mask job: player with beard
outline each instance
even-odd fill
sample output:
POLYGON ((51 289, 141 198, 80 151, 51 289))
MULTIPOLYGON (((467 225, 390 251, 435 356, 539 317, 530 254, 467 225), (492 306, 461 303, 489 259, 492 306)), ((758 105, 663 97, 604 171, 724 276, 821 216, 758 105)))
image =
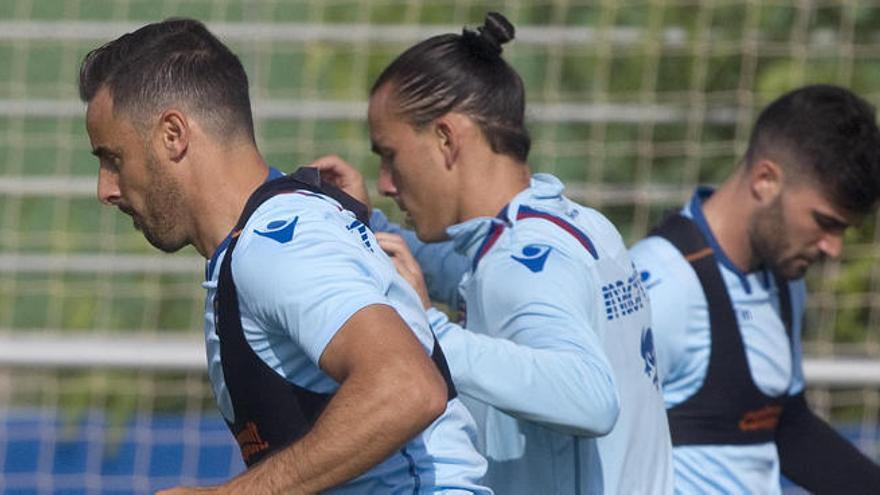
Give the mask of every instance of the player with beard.
POLYGON ((880 470, 806 407, 800 341, 807 292, 802 277, 811 263, 841 254, 844 231, 874 209, 880 193, 880 141, 873 108, 848 89, 818 84, 795 90, 774 101, 760 114, 752 133, 747 151, 737 170, 715 190, 700 186, 682 211, 666 219, 651 235, 630 249, 652 301, 655 341, 674 450, 675 483, 677 493, 780 493, 780 471, 798 484, 818 493, 875 493, 880 485, 880 470))
POLYGON ((87 54, 80 69, 80 96, 87 103, 86 124, 93 151, 99 160, 98 198, 128 214, 153 246, 170 253, 190 244, 207 260, 205 322, 208 372, 221 413, 238 441, 248 471, 217 488, 174 488, 167 493, 302 494, 426 493, 491 494, 478 483, 487 465, 473 445, 475 423, 459 399, 417 294, 398 274, 368 229, 362 205, 321 182, 314 168, 288 177, 266 165, 256 146, 246 75, 238 58, 197 20, 174 19, 145 26, 87 54))

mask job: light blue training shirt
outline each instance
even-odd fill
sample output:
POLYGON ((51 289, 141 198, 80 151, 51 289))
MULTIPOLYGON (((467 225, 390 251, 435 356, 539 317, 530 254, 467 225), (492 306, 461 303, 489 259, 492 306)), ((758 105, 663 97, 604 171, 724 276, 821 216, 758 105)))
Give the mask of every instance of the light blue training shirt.
POLYGON ((598 212, 564 198, 562 182, 548 174, 535 174, 529 187, 517 195, 497 218, 476 218, 448 228, 450 242, 425 245, 375 211, 372 220, 375 229, 401 233, 423 267, 431 296, 458 308, 466 306, 463 326, 449 321, 445 314, 433 308, 427 313, 446 353, 453 379, 480 427, 479 446, 490 462, 486 483, 499 494, 653 494, 672 493, 671 447, 650 330, 650 305, 621 238, 614 226, 598 212))
MULTIPOLYGON (((686 400, 701 388, 708 368, 711 342, 707 300, 695 272, 679 251, 664 238, 649 237, 634 244, 631 253, 652 301, 654 334, 666 408, 670 408, 686 400)), ((713 249, 736 315, 753 381, 763 393, 772 396, 793 395, 802 391, 804 386, 800 341, 802 318, 805 307, 806 291, 803 279, 791 284, 791 302, 794 315, 791 341, 780 316, 778 291, 772 274, 765 270, 745 274, 736 267, 719 246, 702 212, 702 203, 713 191, 708 188, 698 188, 681 213, 695 221, 713 249)), ((691 445, 674 447, 675 493, 688 494, 698 493, 713 494, 746 493, 780 494, 780 465, 775 442, 752 445, 691 445)))
MULTIPOLYGON (((242 231, 235 250, 232 266, 246 340, 259 357, 276 372, 290 382, 318 393, 333 393, 339 385, 319 368, 318 363, 322 353, 335 334, 351 316, 365 307, 376 304, 391 306, 410 327, 428 353, 433 350, 434 338, 417 294, 397 273, 389 258, 380 250, 373 234, 330 197, 305 191, 274 196, 256 210, 242 231)), ((399 494, 443 493, 450 494, 492 494, 479 483, 486 469, 486 461, 475 449, 476 432, 473 418, 458 398, 449 401, 445 412, 424 431, 383 462, 359 477, 327 493, 350 494, 380 493, 399 494)), ((220 410, 226 419, 232 421, 234 414, 224 380, 218 338, 215 331, 213 304, 220 266, 228 243, 224 242, 206 265, 205 333, 209 375, 220 410)), ((281 176, 273 168, 269 179, 281 176)))

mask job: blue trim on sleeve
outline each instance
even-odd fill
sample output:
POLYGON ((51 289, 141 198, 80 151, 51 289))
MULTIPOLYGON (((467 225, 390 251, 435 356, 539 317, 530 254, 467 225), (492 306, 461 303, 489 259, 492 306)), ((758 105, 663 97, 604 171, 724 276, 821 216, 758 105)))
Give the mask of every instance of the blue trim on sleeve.
POLYGON ((599 259, 597 251, 593 243, 586 234, 572 224, 557 216, 552 214, 534 209, 523 204, 519 209, 517 216, 517 220, 529 218, 540 218, 551 222, 558 226, 571 235, 591 254, 594 259, 599 259))
POLYGON ((746 293, 751 294, 751 286, 746 276, 728 257, 718 243, 708 224, 702 209, 703 201, 710 196, 714 191, 711 187, 699 186, 696 189, 687 207, 695 223, 706 238, 707 242, 713 251, 715 257, 720 263, 735 274, 739 279, 746 293))
POLYGON ((493 223, 476 253, 472 262, 471 272, 475 272, 479 262, 485 254, 487 254, 503 232, 505 227, 510 224, 507 218, 509 207, 509 204, 503 207, 495 218, 505 223, 493 223))
POLYGON ((498 239, 504 230, 505 225, 500 223, 493 223, 477 251, 472 264, 472 272, 475 272, 478 265, 483 256, 489 251, 498 239))

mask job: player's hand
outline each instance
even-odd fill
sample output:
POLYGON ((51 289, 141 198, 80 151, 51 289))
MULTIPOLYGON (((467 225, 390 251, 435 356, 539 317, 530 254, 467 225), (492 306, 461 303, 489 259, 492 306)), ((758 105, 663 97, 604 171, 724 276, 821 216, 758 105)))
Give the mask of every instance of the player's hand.
POLYGON ((377 232, 375 235, 380 246, 390 257, 400 275, 415 289, 420 298, 425 309, 431 308, 431 305, 423 275, 421 268, 409 249, 404 239, 400 235, 384 232, 377 232))
POLYGON ((329 155, 317 159, 307 166, 316 168, 320 171, 321 179, 340 189, 367 206, 368 210, 372 210, 367 189, 362 174, 355 168, 340 157, 336 155, 329 155))

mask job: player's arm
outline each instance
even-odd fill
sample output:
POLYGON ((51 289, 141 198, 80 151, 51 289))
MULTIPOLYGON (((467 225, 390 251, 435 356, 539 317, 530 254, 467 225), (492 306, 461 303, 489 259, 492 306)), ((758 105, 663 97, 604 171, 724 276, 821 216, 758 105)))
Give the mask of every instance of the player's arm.
MULTIPOLYGON (((457 309, 459 305, 458 283, 469 267, 469 259, 455 251, 452 241, 425 243, 419 240, 414 232, 390 221, 381 210, 372 209, 370 225, 374 232, 384 232, 396 234, 402 237, 421 265, 430 298, 457 309)), ((322 178, 369 206, 370 202, 362 174, 356 169, 338 156, 331 155, 317 159, 309 165, 321 170, 322 178)))
POLYGON ((223 487, 225 493, 287 493, 294 494, 317 493, 350 480, 382 461, 425 428, 445 410, 447 399, 446 385, 433 363, 411 331, 391 307, 383 305, 371 305, 359 311, 337 332, 321 356, 320 365, 325 372, 340 383, 340 387, 310 432, 298 441, 250 469, 223 487))
POLYGON ((812 492, 820 493, 873 494, 880 486, 880 467, 864 455, 829 425, 810 410, 802 393, 790 398, 786 404, 776 434, 776 442, 783 474, 794 482, 812 492))
MULTIPOLYGON (((487 403, 513 416, 542 424, 562 432, 587 436, 607 435, 616 421, 619 410, 619 402, 612 373, 597 336, 589 326, 589 301, 593 299, 583 269, 561 253, 555 253, 552 269, 549 264, 541 273, 533 273, 521 265, 508 263, 509 257, 482 267, 481 283, 490 284, 480 292, 488 295, 484 310, 492 312, 490 317, 504 323, 498 337, 475 333, 448 321, 447 316, 433 307, 428 310, 430 322, 443 348, 459 392, 487 403)), ((390 252, 398 268, 415 262, 403 243, 389 243, 381 241, 383 247, 390 252)), ((405 269, 410 273, 417 273, 416 269, 405 269)))

